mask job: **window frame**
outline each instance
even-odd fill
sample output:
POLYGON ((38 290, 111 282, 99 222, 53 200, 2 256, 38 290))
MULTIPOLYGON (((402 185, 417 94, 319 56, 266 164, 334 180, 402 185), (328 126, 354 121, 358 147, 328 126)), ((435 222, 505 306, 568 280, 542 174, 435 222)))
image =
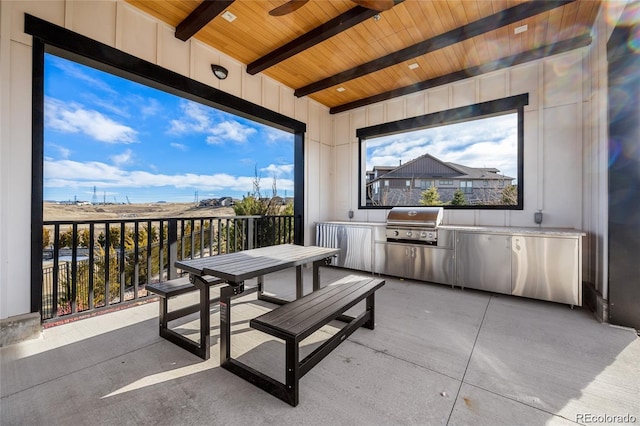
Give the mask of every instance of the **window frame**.
POLYGON ((25 13, 24 32, 33 36, 32 51, 32 147, 31 164, 32 172, 31 195, 31 312, 38 312, 41 306, 42 292, 42 250, 44 155, 44 103, 45 53, 49 53, 196 102, 294 134, 294 244, 304 245, 304 178, 305 174, 304 147, 306 124, 297 120, 200 82, 178 73, 29 14, 25 13))
POLYGON ((366 182, 365 170, 366 164, 366 140, 371 138, 403 133, 428 128, 441 126, 511 113, 517 113, 517 185, 518 189, 516 205, 443 205, 445 209, 524 210, 524 108, 529 102, 529 93, 522 94, 494 100, 446 110, 438 112, 357 129, 356 134, 358 141, 358 209, 392 209, 391 205, 378 206, 374 205, 367 205, 364 199, 366 182))

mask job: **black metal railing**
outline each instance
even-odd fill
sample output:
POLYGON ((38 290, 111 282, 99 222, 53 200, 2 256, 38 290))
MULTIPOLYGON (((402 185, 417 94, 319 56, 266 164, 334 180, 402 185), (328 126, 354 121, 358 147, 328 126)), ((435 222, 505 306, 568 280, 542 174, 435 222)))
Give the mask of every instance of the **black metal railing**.
POLYGON ((94 311, 145 298, 148 294, 145 289, 146 284, 176 278, 179 274, 174 265, 175 261, 239 251, 247 249, 294 242, 294 216, 234 216, 230 217, 217 217, 72 221, 45 221, 43 228, 43 245, 42 320, 46 321, 65 316, 85 315, 94 311))

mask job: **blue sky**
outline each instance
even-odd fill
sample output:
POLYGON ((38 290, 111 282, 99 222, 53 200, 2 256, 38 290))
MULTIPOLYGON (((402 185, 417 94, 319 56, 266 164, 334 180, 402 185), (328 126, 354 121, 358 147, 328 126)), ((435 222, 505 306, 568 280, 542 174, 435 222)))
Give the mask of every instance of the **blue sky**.
POLYGON ((121 202, 143 203, 160 201, 177 202, 193 202, 196 196, 201 199, 229 196, 240 198, 252 190, 257 168, 262 196, 271 196, 274 177, 279 196, 293 196, 293 135, 106 73, 51 55, 45 55, 44 199, 60 201, 77 200, 92 201, 95 187, 98 201, 121 202))
POLYGON ((366 163, 367 170, 372 170, 374 166, 397 166, 401 159, 403 164, 422 155, 427 153, 445 162, 451 162, 465 166, 498 169, 500 173, 517 179, 517 125, 518 121, 517 112, 497 116, 408 132, 400 134, 368 139, 366 143, 367 147, 367 156, 366 163))

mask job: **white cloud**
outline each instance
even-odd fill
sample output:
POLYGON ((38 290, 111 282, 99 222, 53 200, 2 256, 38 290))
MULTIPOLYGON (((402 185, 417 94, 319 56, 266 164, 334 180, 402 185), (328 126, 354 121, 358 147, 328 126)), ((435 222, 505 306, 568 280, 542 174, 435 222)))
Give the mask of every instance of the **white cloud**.
POLYGON ((162 109, 162 106, 158 100, 153 98, 149 98, 145 99, 143 98, 135 102, 138 107, 139 105, 139 110, 143 117, 148 117, 157 115, 162 109))
POLYGON ((187 151, 187 146, 183 144, 175 142, 171 142, 173 143, 170 143, 170 146, 179 150, 183 151, 187 151))
POLYGON ((52 57, 49 62, 55 66, 55 67, 61 70, 70 77, 74 79, 85 81, 95 89, 101 90, 113 94, 117 94, 117 92, 106 83, 103 80, 94 78, 84 73, 81 67, 69 61, 60 58, 52 57))
POLYGON ((290 176, 294 169, 294 164, 287 164, 279 165, 271 164, 268 166, 259 170, 269 176, 279 178, 283 176, 290 176))
POLYGON ((132 149, 128 149, 126 150, 120 154, 114 155, 110 157, 111 161, 115 164, 119 166, 131 163, 134 155, 132 149))
MULTIPOLYGON (((44 166, 45 170, 45 188, 67 188, 91 187, 95 186, 104 190, 111 188, 147 188, 171 186, 178 189, 193 188, 203 191, 215 191, 223 193, 225 191, 236 191, 247 192, 253 189, 254 176, 234 176, 223 173, 204 175, 190 173, 170 175, 139 170, 131 171, 122 170, 118 167, 99 162, 89 162, 85 163, 68 160, 45 160, 44 166)), ((293 179, 282 179, 278 181, 278 190, 294 190, 293 179)))
POLYGON ((227 119, 225 115, 221 114, 210 108, 191 101, 183 100, 180 105, 183 116, 178 119, 170 120, 169 134, 178 135, 189 133, 200 133, 208 135, 206 139, 207 144, 218 145, 227 142, 243 143, 247 141, 250 136, 257 133, 257 129, 242 124, 238 121, 227 119), (223 118, 218 119, 218 116, 223 118))
POLYGON ((174 134, 182 134, 188 132, 196 132, 201 133, 207 131, 211 126, 211 121, 209 115, 209 109, 206 107, 197 103, 185 100, 180 103, 180 108, 184 116, 179 119, 170 121, 170 126, 169 133, 174 134))
POLYGON ((131 116, 126 106, 117 104, 121 97, 115 96, 109 96, 107 97, 96 94, 97 93, 84 92, 82 94, 82 98, 85 103, 108 113, 118 115, 118 116, 127 118, 131 116))
POLYGON ((51 143, 52 144, 48 144, 49 147, 58 151, 59 155, 60 158, 64 159, 69 158, 70 154, 71 154, 71 150, 67 148, 60 145, 51 143))
POLYGON ((290 143, 293 139, 293 135, 289 133, 270 127, 264 127, 266 128, 260 133, 266 137, 266 141, 268 144, 285 143, 290 143))
POLYGON ((238 143, 243 143, 247 141, 249 137, 257 132, 257 130, 251 127, 245 126, 235 121, 224 121, 219 123, 210 130, 211 135, 207 139, 207 144, 220 144, 226 141, 232 141, 238 143))
POLYGON ((127 144, 136 142, 136 136, 137 132, 131 127, 119 123, 97 111, 83 108, 79 105, 74 103, 68 104, 56 99, 50 98, 45 98, 45 125, 52 129, 67 133, 82 133, 98 141, 108 143, 123 143, 127 144))

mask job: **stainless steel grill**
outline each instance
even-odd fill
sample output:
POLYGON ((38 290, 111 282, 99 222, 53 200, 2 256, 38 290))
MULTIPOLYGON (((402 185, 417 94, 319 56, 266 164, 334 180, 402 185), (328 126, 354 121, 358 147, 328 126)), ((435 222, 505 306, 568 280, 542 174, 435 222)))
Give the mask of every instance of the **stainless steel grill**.
POLYGON ((388 214, 386 225, 386 235, 387 241, 394 242, 406 242, 437 245, 437 228, 441 222, 443 213, 443 207, 393 207, 388 214))

